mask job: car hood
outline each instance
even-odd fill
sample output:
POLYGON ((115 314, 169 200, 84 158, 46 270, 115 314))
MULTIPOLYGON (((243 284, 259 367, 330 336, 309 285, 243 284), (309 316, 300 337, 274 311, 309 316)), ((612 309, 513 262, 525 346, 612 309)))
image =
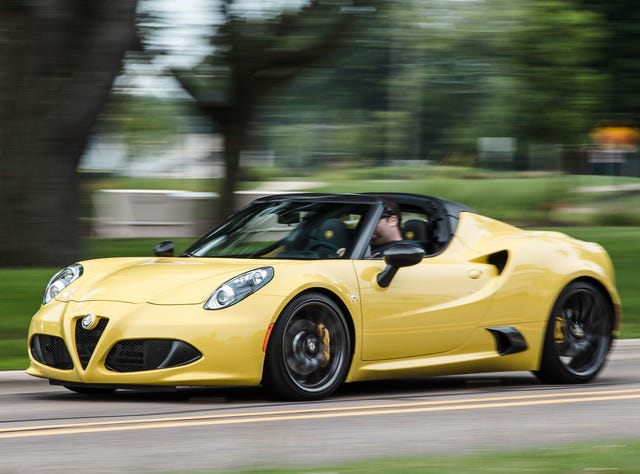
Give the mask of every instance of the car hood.
POLYGON ((116 301, 134 303, 145 303, 175 305, 184 304, 202 304, 216 288, 226 281, 246 271, 265 266, 265 261, 241 259, 158 258, 157 258, 116 258, 85 261, 81 262, 84 274, 55 298, 60 301, 116 301))

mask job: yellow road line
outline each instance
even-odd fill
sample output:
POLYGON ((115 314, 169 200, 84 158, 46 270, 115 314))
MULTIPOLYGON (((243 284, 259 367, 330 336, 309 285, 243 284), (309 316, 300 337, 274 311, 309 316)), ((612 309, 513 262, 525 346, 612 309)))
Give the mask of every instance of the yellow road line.
POLYGON ((0 439, 11 438, 135 430, 205 426, 316 419, 432 412, 528 406, 636 399, 640 399, 640 389, 620 389, 583 392, 571 392, 462 399, 454 401, 448 400, 394 403, 344 407, 304 408, 293 410, 282 410, 259 412, 239 413, 129 420, 105 421, 12 427, 0 430, 0 439))

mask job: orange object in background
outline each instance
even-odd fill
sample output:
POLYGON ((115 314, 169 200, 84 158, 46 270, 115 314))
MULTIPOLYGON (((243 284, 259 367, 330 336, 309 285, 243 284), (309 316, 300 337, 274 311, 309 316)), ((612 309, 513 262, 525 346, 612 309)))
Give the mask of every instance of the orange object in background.
POLYGON ((591 137, 600 147, 610 149, 625 149, 623 150, 635 149, 640 139, 640 131, 637 127, 629 126, 607 126, 597 128, 592 132, 591 137))

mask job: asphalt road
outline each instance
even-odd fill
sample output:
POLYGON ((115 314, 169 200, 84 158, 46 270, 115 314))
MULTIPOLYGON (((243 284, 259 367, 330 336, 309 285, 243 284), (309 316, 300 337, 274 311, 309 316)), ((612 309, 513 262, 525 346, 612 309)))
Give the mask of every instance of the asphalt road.
POLYGON ((609 445, 640 438, 640 340, 617 341, 607 367, 595 382, 578 386, 552 386, 539 384, 529 373, 493 374, 346 385, 336 396, 322 402, 289 404, 266 401, 261 389, 185 389, 168 392, 119 391, 110 397, 94 398, 79 395, 18 372, 0 373, 0 473, 115 472, 178 472, 274 466, 301 466, 301 472, 327 472, 320 468, 345 461, 381 457, 416 456, 559 446, 579 442, 594 442, 609 445))

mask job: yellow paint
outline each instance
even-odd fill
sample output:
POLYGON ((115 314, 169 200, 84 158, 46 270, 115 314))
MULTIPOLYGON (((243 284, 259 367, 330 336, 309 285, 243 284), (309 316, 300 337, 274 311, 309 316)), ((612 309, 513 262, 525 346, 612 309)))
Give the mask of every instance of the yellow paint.
POLYGON ((406 402, 383 404, 309 408, 294 410, 285 410, 257 411, 238 413, 157 418, 147 418, 105 421, 11 427, 0 430, 0 439, 105 432, 176 428, 199 426, 242 424, 302 420, 359 417, 447 411, 474 410, 532 406, 597 402, 636 399, 640 398, 640 389, 616 389, 581 392, 552 393, 461 399, 453 399, 406 402))
POLYGON ((253 385, 260 384, 270 329, 289 302, 304 291, 322 291, 342 306, 356 336, 352 342, 354 354, 347 381, 513 370, 537 370, 550 311, 561 289, 576 278, 591 278, 603 284, 618 309, 619 304, 612 264, 606 252, 597 244, 581 242, 555 232, 527 232, 476 214, 462 213, 456 235, 445 251, 414 266, 400 269, 389 287, 380 289, 375 279, 385 266, 384 260, 343 260, 291 261, 271 259, 147 258, 116 258, 83 262, 84 274, 53 301, 41 307, 32 320, 29 332, 61 337, 69 348, 75 369, 61 371, 32 360, 27 372, 34 376, 79 383, 182 385, 253 385), (200 360, 181 367, 133 373, 118 373, 107 370, 104 365, 109 350, 119 339, 168 338, 189 342, 204 355, 200 360), (274 279, 249 297, 228 308, 212 311, 203 309, 204 302, 218 286, 241 273, 264 266, 274 267, 274 279), (75 349, 74 323, 89 313, 110 320, 86 369, 82 369, 75 349), (506 356, 497 355, 494 338, 485 328, 504 325, 518 328, 530 347, 527 351, 506 356), (502 273, 488 261, 491 254, 508 251, 508 263, 502 273))

